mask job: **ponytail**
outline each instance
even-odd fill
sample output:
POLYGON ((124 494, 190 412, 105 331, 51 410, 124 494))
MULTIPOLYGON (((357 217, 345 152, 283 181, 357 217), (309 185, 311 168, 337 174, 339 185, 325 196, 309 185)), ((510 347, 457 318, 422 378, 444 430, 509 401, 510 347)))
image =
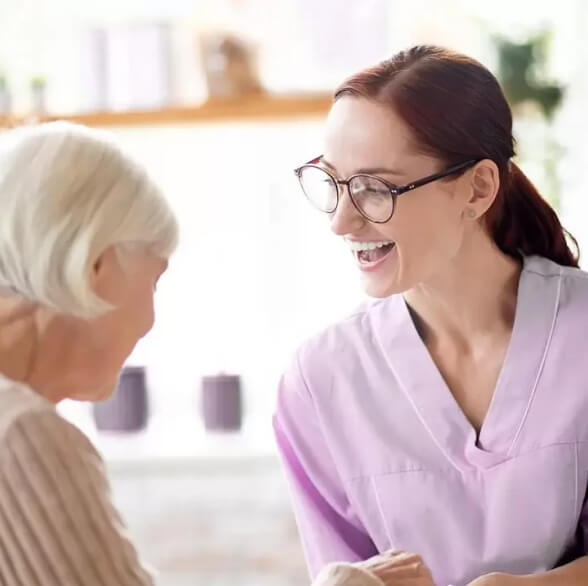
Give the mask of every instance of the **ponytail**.
POLYGON ((517 257, 521 255, 527 256, 536 255, 544 257, 564 266, 578 267, 579 251, 577 241, 563 228, 556 213, 518 166, 511 162, 507 171, 506 181, 488 215, 489 229, 498 247, 506 254, 517 257), (568 238, 574 248, 575 252, 569 247, 568 238))

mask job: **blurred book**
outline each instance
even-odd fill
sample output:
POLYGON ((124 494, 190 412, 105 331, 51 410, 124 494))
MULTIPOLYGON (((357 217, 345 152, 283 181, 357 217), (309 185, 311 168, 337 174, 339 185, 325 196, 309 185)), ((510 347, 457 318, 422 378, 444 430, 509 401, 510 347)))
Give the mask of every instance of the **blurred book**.
POLYGON ((105 30, 101 28, 92 28, 82 32, 80 46, 80 58, 79 75, 81 91, 81 111, 101 111, 107 109, 106 50, 106 37, 105 30))
POLYGON ((120 110, 158 108, 167 105, 170 99, 170 47, 168 26, 161 24, 149 24, 113 27, 106 30, 106 64, 108 105, 110 109, 120 110))
POLYGON ((83 109, 88 110, 116 110, 120 111, 161 108, 167 106, 171 99, 171 49, 169 28, 166 24, 149 23, 144 24, 120 25, 102 28, 95 28, 84 32, 82 43, 82 65, 83 109))

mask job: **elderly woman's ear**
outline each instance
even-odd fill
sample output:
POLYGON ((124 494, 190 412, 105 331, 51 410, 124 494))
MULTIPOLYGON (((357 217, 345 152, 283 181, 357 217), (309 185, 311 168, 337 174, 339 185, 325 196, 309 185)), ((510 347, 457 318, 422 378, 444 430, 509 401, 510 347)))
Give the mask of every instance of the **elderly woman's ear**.
POLYGON ((123 281, 127 276, 120 260, 119 255, 113 246, 102 252, 93 264, 90 274, 90 281, 93 292, 106 302, 116 304, 117 290, 123 281))

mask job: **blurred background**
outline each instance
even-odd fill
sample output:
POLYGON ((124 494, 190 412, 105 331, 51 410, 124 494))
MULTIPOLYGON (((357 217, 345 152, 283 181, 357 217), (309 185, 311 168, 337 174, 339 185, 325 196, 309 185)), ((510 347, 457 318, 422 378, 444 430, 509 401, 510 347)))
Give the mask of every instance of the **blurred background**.
POLYGON ((15 116, 20 122, 62 117, 110 130, 121 144, 143 162, 167 194, 180 219, 183 241, 157 293, 157 325, 132 355, 115 399, 97 407, 66 402, 59 409, 95 440, 110 469, 115 497, 146 559, 155 569, 161 586, 250 584, 284 586, 307 583, 286 489, 272 444, 271 419, 277 383, 295 348, 309 335, 349 312, 363 299, 348 251, 331 235, 323 217, 310 210, 300 193, 291 169, 319 154, 323 123, 334 87, 348 75, 415 43, 438 43, 479 58, 499 77, 514 109, 519 164, 559 211, 565 224, 588 252, 588 4, 582 0, 469 2, 465 0, 363 0, 357 3, 332 0, 51 0, 0 0, 0 120, 15 116))

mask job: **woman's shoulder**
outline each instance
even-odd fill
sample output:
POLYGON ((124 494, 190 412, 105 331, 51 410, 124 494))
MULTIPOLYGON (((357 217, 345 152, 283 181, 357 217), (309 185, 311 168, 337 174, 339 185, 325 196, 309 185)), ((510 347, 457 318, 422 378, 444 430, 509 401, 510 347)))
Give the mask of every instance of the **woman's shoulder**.
POLYGON ((569 305, 588 308, 588 272, 579 268, 560 265, 546 258, 537 256, 525 258, 524 270, 530 273, 533 273, 546 281, 557 279, 560 285, 560 297, 569 305))
POLYGON ((43 397, 24 384, 4 378, 0 376, 0 439, 3 438, 13 425, 23 417, 30 414, 55 413, 55 407, 43 397))
POLYGON ((588 281, 588 273, 580 268, 568 266, 563 266, 547 258, 540 256, 530 256, 525 258, 524 263, 524 270, 533 273, 540 275, 546 278, 559 278, 563 277, 582 282, 588 281))
POLYGON ((317 331, 306 339, 301 345, 301 347, 312 346, 323 346, 328 345, 334 339, 355 338, 364 334, 369 325, 370 317, 373 313, 376 313, 381 306, 389 303, 392 297, 383 299, 367 299, 362 302, 347 314, 317 331))
POLYGON ((12 415, 4 420, 6 427, 0 441, 0 514, 12 531, 0 530, 0 548, 8 561, 5 567, 15 567, 24 572, 30 571, 20 583, 32 583, 35 578, 44 578, 43 584, 78 584, 77 576, 85 576, 84 584, 120 584, 153 585, 152 580, 141 564, 136 551, 129 539, 120 516, 113 505, 104 462, 85 435, 76 427, 60 416, 52 405, 36 399, 32 391, 17 385, 3 385, 0 389, 0 413, 5 405, 11 405, 12 415), (22 542, 20 548, 3 547, 13 542, 15 533, 22 542))
POLYGON ((20 460, 37 457, 41 460, 53 457, 63 457, 88 462, 93 461, 102 469, 101 458, 90 441, 77 427, 66 420, 57 412, 54 405, 25 385, 1 378, 0 383, 0 452, 4 464, 20 454, 20 460))
POLYGON ((378 327, 383 323, 394 324, 393 315, 399 313, 399 301, 403 300, 399 294, 385 298, 366 300, 345 317, 323 328, 308 338, 299 345, 296 358, 303 371, 312 370, 316 367, 323 373, 327 371, 330 365, 337 367, 346 362, 353 362, 356 357, 367 352, 372 352, 378 327))

